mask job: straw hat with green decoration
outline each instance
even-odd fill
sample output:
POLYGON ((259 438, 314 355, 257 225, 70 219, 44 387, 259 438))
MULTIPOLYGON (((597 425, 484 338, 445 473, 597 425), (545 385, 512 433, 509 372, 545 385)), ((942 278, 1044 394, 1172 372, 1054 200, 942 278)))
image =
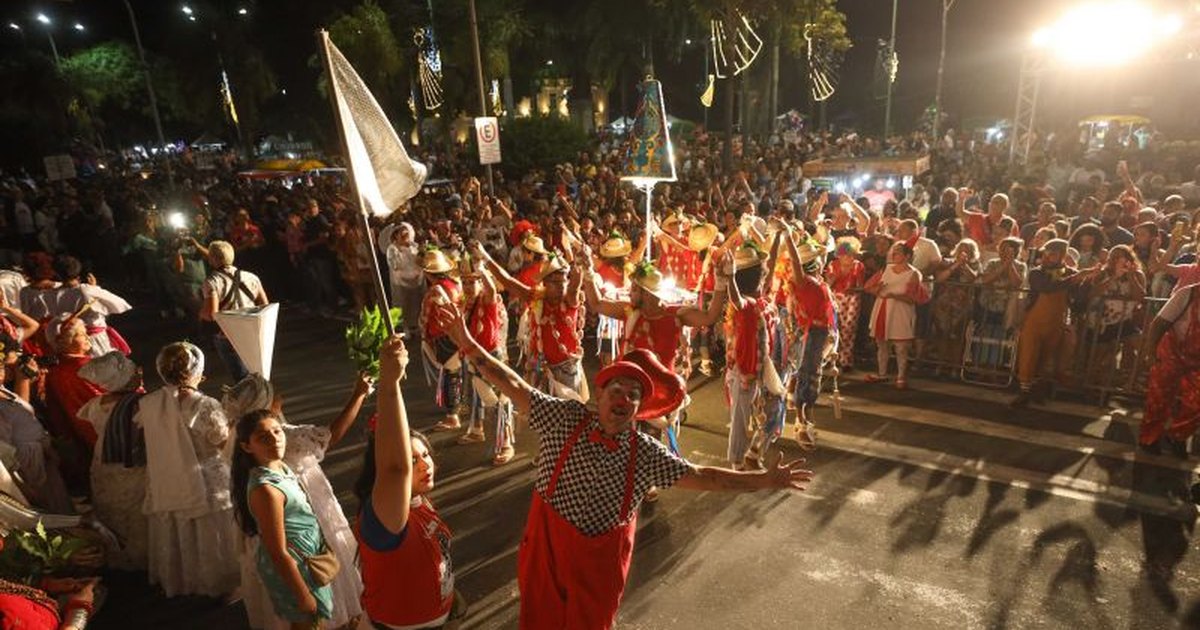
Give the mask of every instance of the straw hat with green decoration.
POLYGON ((559 273, 566 273, 570 267, 561 256, 556 253, 550 253, 544 262, 538 276, 538 281, 542 282, 550 276, 559 273))
POLYGON ((736 251, 734 257, 734 267, 736 271, 739 271, 762 265, 768 255, 755 243, 751 241, 745 241, 736 251))
POLYGON ((445 274, 455 269, 455 264, 445 253, 435 246, 430 245, 425 248, 421 255, 420 262, 421 269, 426 273, 434 275, 445 274))
POLYGON ((688 235, 688 246, 692 251, 699 252, 703 251, 709 248, 715 241, 720 232, 719 228, 714 224, 705 222, 701 222, 693 225, 688 235))
POLYGON ((601 258, 618 258, 628 256, 632 251, 632 246, 628 239, 618 232, 612 231, 609 235, 600 248, 598 253, 601 258))
POLYGON ((661 271, 652 263, 647 260, 634 265, 631 281, 644 291, 662 300, 669 300, 672 296, 672 292, 661 271))

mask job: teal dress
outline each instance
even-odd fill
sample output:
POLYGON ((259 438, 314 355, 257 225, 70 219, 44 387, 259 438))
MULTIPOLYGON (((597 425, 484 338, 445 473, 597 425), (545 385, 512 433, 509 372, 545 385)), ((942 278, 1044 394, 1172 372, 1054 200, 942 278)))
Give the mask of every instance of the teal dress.
MULTIPOLYGON (((317 587, 305 563, 297 554, 297 549, 306 556, 318 554, 322 546, 322 537, 319 525, 306 495, 292 471, 284 465, 284 471, 276 471, 263 467, 257 467, 251 471, 247 489, 248 494, 261 485, 270 485, 285 495, 284 527, 289 553, 296 562, 304 579, 317 602, 318 614, 323 619, 332 619, 332 590, 330 586, 317 587)), ((291 622, 311 622, 311 617, 298 610, 294 595, 281 577, 265 548, 260 545, 257 553, 256 564, 260 577, 268 592, 277 615, 291 622)))

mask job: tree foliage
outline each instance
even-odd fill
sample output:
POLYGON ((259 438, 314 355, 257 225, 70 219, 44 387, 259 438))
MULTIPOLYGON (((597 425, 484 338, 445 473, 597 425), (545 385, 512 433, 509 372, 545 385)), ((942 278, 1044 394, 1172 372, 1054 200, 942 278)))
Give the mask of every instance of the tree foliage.
POLYGON ((140 63, 132 46, 120 41, 109 41, 84 50, 63 60, 60 67, 65 79, 90 106, 98 108, 111 107, 121 109, 131 109, 141 105, 140 98, 145 95, 140 63))
POLYGON ((549 169, 555 164, 573 160, 587 145, 587 136, 580 128, 568 120, 558 117, 537 116, 528 118, 519 118, 506 121, 501 134, 501 145, 503 158, 502 169, 516 178, 534 168, 549 169))

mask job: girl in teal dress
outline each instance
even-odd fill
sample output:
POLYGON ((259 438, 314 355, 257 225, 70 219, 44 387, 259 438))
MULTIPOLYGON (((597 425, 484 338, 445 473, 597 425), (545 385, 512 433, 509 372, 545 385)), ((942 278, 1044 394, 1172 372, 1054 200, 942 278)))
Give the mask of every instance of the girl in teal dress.
POLYGON ((281 423, 269 410, 258 410, 245 415, 237 423, 237 445, 233 455, 232 490, 238 522, 247 536, 261 536, 256 563, 277 615, 288 621, 293 629, 321 628, 322 621, 332 618, 332 589, 328 586, 317 586, 303 559, 319 553, 323 546, 321 531, 306 494, 293 473, 283 462, 286 442, 281 423))

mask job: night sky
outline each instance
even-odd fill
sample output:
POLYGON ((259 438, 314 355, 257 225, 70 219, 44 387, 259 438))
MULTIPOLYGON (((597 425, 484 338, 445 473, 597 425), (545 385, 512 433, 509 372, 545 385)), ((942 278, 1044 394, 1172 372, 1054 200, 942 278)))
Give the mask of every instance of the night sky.
MULTIPOLYGON (((958 0, 950 15, 944 109, 963 118, 1012 117, 1021 49, 1038 26, 1052 21, 1070 0, 958 0)), ((309 89, 315 73, 306 63, 314 49, 313 30, 336 16, 339 9, 354 6, 353 1, 302 2, 217 0, 232 15, 238 6, 247 6, 264 39, 261 43, 284 88, 309 89), (264 21, 273 28, 261 28, 264 21)), ((39 9, 56 19, 56 41, 62 53, 112 38, 133 39, 122 0, 29 1, 9 0, 0 11, 0 19, 24 26, 24 39, 9 27, 4 30, 4 49, 17 45, 48 47, 41 25, 31 19, 39 9), (86 33, 77 33, 66 27, 76 19, 87 25, 86 33)), ((897 34, 899 73, 895 93, 894 127, 909 128, 933 97, 940 35, 941 0, 900 0, 897 34)), ((848 18, 848 30, 854 44, 843 65, 839 92, 828 105, 829 120, 852 116, 865 127, 882 120, 882 103, 870 98, 876 39, 888 37, 892 4, 887 0, 844 0, 838 4, 848 18)), ((207 45, 203 28, 186 20, 177 0, 134 0, 146 48, 168 56, 181 47, 207 45)), ((805 109, 801 62, 785 58, 781 71, 781 108, 805 109)), ((683 117, 698 117, 698 105, 672 107, 683 117)), ((1177 0, 1168 4, 1181 11, 1185 2, 1177 0)), ((766 51, 758 63, 766 63, 766 51)), ((660 77, 669 84, 672 76, 660 77)))

